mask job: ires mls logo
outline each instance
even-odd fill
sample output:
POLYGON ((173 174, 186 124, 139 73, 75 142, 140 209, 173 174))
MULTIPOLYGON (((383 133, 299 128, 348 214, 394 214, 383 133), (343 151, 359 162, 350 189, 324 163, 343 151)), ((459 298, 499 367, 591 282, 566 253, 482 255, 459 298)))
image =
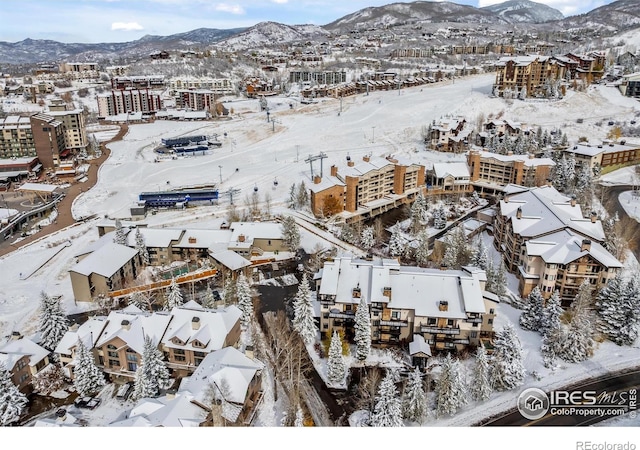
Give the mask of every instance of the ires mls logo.
POLYGON ((517 402, 517 406, 519 411, 522 416, 530 420, 536 420, 545 416, 549 410, 550 402, 546 393, 540 389, 536 388, 528 388, 519 395, 517 402))

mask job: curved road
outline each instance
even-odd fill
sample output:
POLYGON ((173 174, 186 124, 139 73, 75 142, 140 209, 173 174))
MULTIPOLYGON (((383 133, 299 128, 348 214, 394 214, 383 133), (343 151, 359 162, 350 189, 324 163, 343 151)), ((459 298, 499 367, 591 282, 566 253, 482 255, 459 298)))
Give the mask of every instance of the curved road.
MULTIPOLYGON (((541 418, 536 420, 531 420, 524 418, 516 408, 514 408, 502 416, 491 418, 476 425, 485 426, 588 426, 601 421, 613 417, 611 416, 585 415, 554 415, 549 412, 541 418)), ((640 370, 637 368, 614 375, 611 374, 600 377, 563 389, 569 391, 596 391, 596 395, 606 391, 609 394, 627 392, 634 388, 637 393, 640 388, 640 370)))
POLYGON ((604 190, 604 195, 607 199, 603 204, 608 213, 612 216, 617 212, 620 219, 629 218, 627 226, 634 227, 634 231, 628 231, 626 236, 632 236, 632 238, 629 242, 629 248, 634 254, 637 260, 640 261, 640 223, 636 220, 630 217, 620 203, 619 196, 622 192, 629 191, 634 189, 634 185, 626 184, 604 185, 600 184, 599 188, 604 190))

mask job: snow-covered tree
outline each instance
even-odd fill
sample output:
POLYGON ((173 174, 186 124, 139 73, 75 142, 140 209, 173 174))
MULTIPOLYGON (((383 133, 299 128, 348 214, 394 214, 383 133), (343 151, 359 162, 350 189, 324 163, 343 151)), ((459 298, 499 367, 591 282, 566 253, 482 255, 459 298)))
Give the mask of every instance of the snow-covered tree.
POLYGON ((486 271, 487 279, 485 287, 486 291, 492 292, 497 295, 502 299, 507 296, 506 274, 506 270, 504 266, 504 263, 501 259, 500 265, 496 268, 494 267, 492 262, 489 261, 486 271))
POLYGON ((464 265, 468 265, 472 255, 472 251, 469 245, 464 229, 460 224, 450 232, 446 234, 445 241, 446 248, 443 259, 443 263, 449 268, 458 269, 464 265))
POLYGON ((59 364, 50 364, 32 377, 31 382, 35 392, 39 393, 39 394, 48 396, 54 392, 62 389, 65 385, 65 379, 63 371, 59 364))
POLYGON ((253 317, 253 304, 250 285, 246 276, 241 273, 236 280, 236 291, 238 302, 238 307, 242 312, 241 323, 245 326, 249 325, 253 317))
POLYGON ((483 270, 486 270, 488 261, 488 252, 487 248, 482 239, 483 238, 478 237, 475 248, 473 249, 473 253, 469 265, 477 267, 483 270))
POLYGON ((392 233, 389 240, 389 256, 400 256, 404 253, 405 241, 401 233, 400 227, 398 223, 392 228, 392 233))
POLYGON ((299 405, 296 411, 296 416, 294 422, 294 426, 297 427, 303 427, 304 425, 304 414, 299 405))
POLYGON ((76 390, 80 396, 89 396, 98 392, 105 384, 104 376, 100 370, 96 365, 91 351, 78 339, 75 358, 75 365, 73 369, 73 383, 76 390))
POLYGON ((204 295, 202 299, 202 306, 205 308, 210 309, 215 307, 216 300, 212 289, 210 285, 208 284, 205 290, 204 295))
POLYGON ((560 325, 560 318, 564 311, 561 306, 561 299, 558 291, 556 289, 546 301, 541 315, 539 332, 544 336, 547 335, 550 330, 558 329, 560 325))
POLYGON ((143 351, 139 367, 136 370, 134 382, 134 390, 132 396, 134 400, 149 397, 154 398, 160 395, 160 390, 167 387, 170 379, 169 371, 163 359, 162 353, 153 342, 150 336, 145 336, 143 351))
POLYGON ((175 307, 179 307, 183 305, 183 295, 180 288, 176 281, 173 277, 171 282, 167 289, 166 295, 166 299, 165 310, 171 311, 175 307))
POLYGON ((513 389, 523 384, 524 380, 525 371, 523 363, 523 350, 519 339, 512 325, 508 324, 495 334, 494 345, 494 351, 491 358, 491 373, 492 387, 496 390, 501 391, 513 389))
POLYGON ((144 237, 140 231, 140 228, 137 227, 135 237, 135 247, 142 259, 145 265, 150 265, 150 258, 145 242, 144 237))
POLYGON ((640 318, 640 302, 637 281, 638 274, 634 274, 629 282, 625 282, 620 272, 615 278, 611 279, 603 289, 598 293, 596 303, 596 312, 597 316, 596 329, 610 340, 619 345, 632 345, 638 337, 638 325, 640 318))
POLYGON ((296 203, 297 209, 304 209, 309 203, 309 193, 304 181, 301 181, 296 195, 296 203))
POLYGON ((438 416, 447 415, 454 415, 459 408, 467 402, 468 392, 462 367, 458 360, 452 358, 448 352, 441 365, 441 371, 436 386, 436 412, 438 416))
POLYGON ((27 398, 24 394, 20 392, 17 386, 13 384, 10 373, 6 368, 3 363, 0 362, 0 425, 6 426, 14 422, 18 421, 22 413, 28 402, 27 398))
POLYGON ((370 417, 370 425, 376 427, 403 427, 403 422, 402 405, 397 388, 395 384, 394 374, 389 370, 383 379, 380 383, 376 397, 376 402, 373 412, 370 417))
POLYGON ((354 337, 356 345, 356 358, 361 361, 366 360, 369 354, 371 346, 371 326, 369 308, 367 304, 365 296, 361 296, 360 302, 355 315, 355 335, 354 337))
POLYGON ((526 301, 524 310, 521 314, 519 320, 520 325, 523 329, 531 331, 540 331, 544 300, 538 286, 535 286, 529 295, 526 301))
POLYGON ((434 228, 439 229, 444 229, 446 226, 447 218, 447 214, 444 205, 440 204, 433 212, 433 224, 434 228))
POLYGON ((493 390, 490 375, 489 359, 483 345, 480 345, 476 351, 476 357, 470 388, 472 398, 477 401, 483 401, 489 398, 493 390))
POLYGON ((128 305, 132 305, 144 311, 149 311, 149 303, 148 299, 145 294, 140 291, 133 291, 128 298, 128 305))
POLYGON ((40 294, 40 311, 38 329, 41 335, 41 345, 48 350, 53 351, 67 331, 69 327, 68 320, 60 304, 60 301, 51 297, 42 291, 40 294))
POLYGON ((328 380, 332 383, 341 383, 344 381, 346 368, 344 359, 342 353, 342 343, 339 334, 334 330, 331 340, 329 349, 327 367, 327 374, 328 380))
POLYGON ((372 226, 365 226, 362 230, 360 238, 360 244, 363 249, 369 251, 375 244, 375 237, 374 230, 372 226))
POLYGON ((223 288, 221 297, 224 304, 233 304, 237 303, 237 288, 236 284, 231 277, 228 277, 225 282, 223 288))
POLYGON ((282 219, 282 233, 283 243, 289 250, 293 252, 297 251, 300 247, 300 233, 297 225, 294 218, 291 216, 287 216, 282 219))
POLYGON ((429 235, 427 230, 423 229, 418 233, 417 238, 417 245, 415 249, 414 255, 416 262, 419 266, 426 266, 429 260, 431 252, 429 248, 429 235))
POLYGON ((114 243, 122 245, 127 245, 127 237, 125 232, 124 231, 121 221, 117 218, 115 221, 115 232, 113 240, 114 243))
POLYGON ((403 410, 404 412, 404 418, 414 422, 422 423, 426 412, 426 394, 420 370, 417 366, 410 375, 405 389, 403 410))
POLYGON ((318 331, 314 319, 314 311, 311 297, 311 293, 306 274, 304 272, 293 304, 294 309, 293 328, 299 334, 306 345, 309 345, 314 342, 318 331))
POLYGON ((421 190, 412 204, 410 210, 410 219, 411 223, 410 227, 413 234, 417 233, 424 225, 427 220, 427 202, 421 190))

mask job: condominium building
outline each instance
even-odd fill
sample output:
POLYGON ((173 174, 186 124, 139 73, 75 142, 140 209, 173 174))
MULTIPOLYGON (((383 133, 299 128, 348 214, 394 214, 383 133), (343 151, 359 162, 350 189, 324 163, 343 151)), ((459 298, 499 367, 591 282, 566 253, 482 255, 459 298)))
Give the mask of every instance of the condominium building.
POLYGON ((430 148, 438 151, 459 153, 467 148, 469 143, 469 137, 472 131, 470 127, 466 127, 466 120, 461 117, 452 117, 443 119, 438 123, 434 123, 429 126, 428 136, 424 140, 430 148))
POLYGON ((209 110, 215 106, 216 96, 217 95, 214 91, 206 89, 195 89, 191 90, 178 90, 175 97, 177 107, 199 111, 205 110, 209 110))
POLYGON ((559 80, 563 80, 565 76, 565 65, 552 57, 536 55, 527 55, 529 56, 505 57, 501 58, 496 65, 496 80, 494 86, 494 93, 501 97, 507 92, 514 96, 522 95, 529 97, 548 97, 548 86, 553 83, 559 80))
POLYGON ((509 184, 514 184, 529 187, 536 187, 545 185, 550 177, 552 168, 556 165, 551 158, 537 158, 533 154, 523 155, 515 155, 511 153, 504 155, 481 150, 472 150, 467 155, 467 163, 469 167, 471 184, 479 191, 491 193, 500 192, 509 184))
POLYGON ((29 117, 31 131, 34 139, 35 148, 38 158, 44 167, 51 169, 59 166, 63 158, 67 157, 65 139, 65 131, 63 122, 57 118, 45 113, 39 113, 29 117))
POLYGON ((564 153, 574 156, 577 167, 587 164, 593 169, 598 166, 604 167, 616 165, 621 165, 636 164, 640 163, 640 146, 627 144, 624 140, 618 143, 606 141, 599 144, 579 143, 564 150, 564 153))
POLYGON ((289 82, 294 83, 307 83, 311 82, 315 84, 334 85, 334 84, 345 83, 347 80, 347 76, 345 71, 291 71, 289 74, 289 82))
POLYGON ((53 117, 58 120, 63 124, 64 133, 65 149, 70 152, 76 153, 88 147, 88 139, 86 134, 86 130, 84 114, 82 109, 67 109, 66 104, 60 99, 54 99, 49 106, 49 110, 46 114, 53 117))
POLYGON ((32 156, 33 157, 37 156, 36 147, 29 117, 15 115, 11 115, 4 118, 0 118, 0 158, 8 158, 32 156))
POLYGON ((113 90, 108 93, 97 94, 98 112, 99 117, 105 117, 134 112, 153 113, 163 108, 163 102, 159 93, 155 93, 147 89, 140 90, 132 89, 127 89, 123 90, 113 90))
POLYGON ((225 78, 197 77, 174 77, 169 80, 169 87, 173 90, 205 89, 212 91, 217 95, 223 95, 235 93, 235 87, 231 79, 225 78))
POLYGON ((482 270, 471 267, 455 270, 427 269, 400 265, 397 260, 365 260, 343 257, 326 262, 316 278, 317 299, 320 303, 320 329, 322 337, 328 337, 335 331, 343 331, 348 340, 352 341, 354 336, 355 314, 363 297, 365 298, 371 322, 371 343, 383 346, 410 343, 418 338, 427 343, 432 351, 443 350, 460 350, 481 345, 483 338, 490 339, 493 335, 493 323, 498 302, 494 295, 484 292, 486 274, 482 270))
POLYGON ((128 88, 135 89, 162 89, 165 84, 165 79, 164 75, 149 75, 145 76, 114 76, 111 80, 112 89, 123 90, 128 88))

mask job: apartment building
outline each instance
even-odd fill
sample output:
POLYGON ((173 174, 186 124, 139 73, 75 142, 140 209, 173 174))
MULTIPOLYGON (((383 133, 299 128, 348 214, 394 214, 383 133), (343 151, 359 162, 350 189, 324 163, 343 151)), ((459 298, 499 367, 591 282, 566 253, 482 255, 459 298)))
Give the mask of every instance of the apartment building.
POLYGON ((438 151, 459 153, 467 149, 469 144, 469 137, 472 131, 471 128, 466 126, 466 120, 461 117, 448 117, 450 118, 441 119, 439 123, 434 123, 430 125, 428 133, 429 134, 425 141, 430 148, 438 151))
POLYGON ((165 79, 164 75, 129 76, 124 76, 114 76, 111 80, 112 89, 118 90, 133 89, 162 89, 165 85, 165 79))
POLYGON ((59 74, 63 74, 66 78, 81 79, 96 79, 100 77, 98 64, 94 62, 64 62, 59 64, 59 74))
POLYGON ((29 117, 30 126, 34 141, 36 153, 40 161, 45 168, 52 169, 58 167, 61 163, 69 154, 66 152, 65 131, 64 123, 57 118, 45 113, 39 113, 29 117))
POLYGON ((493 335, 493 326, 498 302, 495 296, 484 291, 486 275, 482 270, 470 267, 458 270, 427 269, 400 265, 397 260, 365 260, 342 257, 326 262, 316 278, 317 299, 320 303, 320 331, 324 339, 337 330, 343 330, 347 339, 352 340, 355 334, 355 314, 363 296, 366 300, 371 320, 372 344, 382 346, 407 344, 419 338, 429 345, 431 351, 448 350, 460 351, 481 345, 483 339, 490 339, 493 335))
POLYGON ((441 193, 448 194, 458 194, 472 191, 473 189, 470 183, 470 175, 469 168, 466 163, 449 162, 447 163, 433 163, 432 168, 426 172, 428 191, 431 194, 441 193))
POLYGON ((29 395, 33 390, 32 381, 34 376, 50 364, 49 351, 18 332, 12 332, 8 340, 0 345, 0 362, 9 373, 12 383, 22 392, 29 395))
POLYGON ((215 106, 216 98, 216 94, 214 91, 206 89, 192 89, 188 90, 177 90, 175 97, 177 107, 199 111, 205 110, 209 110, 215 106))
POLYGON ((37 156, 36 146, 29 117, 14 115, 10 115, 2 119, 0 117, 0 158, 5 159, 9 158, 28 157, 33 157, 37 156))
POLYGON ((361 162, 356 163, 348 157, 347 166, 338 171, 338 167, 333 165, 330 170, 330 176, 323 182, 321 177, 314 177, 314 185, 310 188, 312 209, 315 215, 319 216, 326 215, 329 203, 334 207, 331 212, 335 214, 344 211, 370 216, 376 215, 380 207, 387 207, 389 203, 397 204, 410 202, 425 185, 425 166, 406 161, 400 161, 396 159, 364 156, 361 162))
POLYGON ((525 243, 530 240, 541 239, 548 235, 567 229, 576 234, 595 243, 602 243, 605 237, 601 221, 597 219, 597 215, 594 211, 586 219, 581 208, 574 198, 570 198, 560 193, 553 186, 541 186, 519 193, 507 195, 498 203, 498 210, 494 220, 494 246, 502 253, 506 268, 511 272, 517 272, 526 250, 525 243))
POLYGON ((294 70, 289 73, 289 82, 294 83, 309 83, 325 85, 331 85, 343 83, 347 82, 347 75, 345 71, 296 71, 294 70))
POLYGON ((97 95, 98 111, 99 117, 105 117, 112 116, 134 112, 139 112, 148 114, 153 113, 163 108, 163 103, 160 93, 153 92, 148 89, 127 89, 123 90, 113 90, 109 93, 102 93, 97 95))
POLYGON ((640 146, 636 145, 630 145, 623 141, 617 143, 606 141, 599 144, 579 143, 564 150, 565 153, 575 156, 576 166, 589 165, 593 170, 596 166, 605 167, 619 165, 637 164, 640 163, 640 146))
POLYGON ((556 165, 551 158, 537 158, 533 154, 523 155, 515 155, 511 153, 504 155, 477 149, 470 151, 467 155, 467 164, 469 168, 471 185, 481 193, 493 193, 502 192, 507 185, 512 184, 528 187, 537 187, 545 185, 550 177, 552 168, 556 165))
POLYGON ((65 148, 70 153, 77 154, 81 151, 87 149, 89 143, 86 133, 86 128, 84 115, 82 109, 68 109, 64 101, 60 99, 54 99, 49 106, 49 110, 46 114, 53 117, 63 123, 65 148))
POLYGON ((527 55, 529 56, 503 57, 496 63, 496 79, 493 90, 496 95, 502 97, 506 92, 510 92, 514 96, 521 95, 524 89, 527 97, 548 97, 547 88, 549 84, 564 79, 565 75, 565 65, 552 57, 536 55, 527 55))
POLYGON ((559 292, 564 307, 568 307, 575 297, 581 284, 587 279, 596 290, 602 288, 613 278, 622 267, 622 263, 618 260, 600 244, 577 234, 568 229, 560 231, 534 239, 525 242, 519 270, 519 289, 521 297, 527 297, 535 285, 539 287, 543 297, 548 298, 555 290, 559 292))
POLYGON ((629 74, 622 76, 622 81, 619 86, 619 90, 621 91, 622 95, 629 97, 640 98, 640 71, 635 73, 629 74))
POLYGON ((235 87, 233 83, 230 79, 226 78, 197 77, 174 77, 169 80, 169 88, 175 91, 182 90, 203 89, 212 91, 217 95, 223 95, 235 93, 235 87))
POLYGON ((571 65, 570 76, 573 79, 578 78, 590 82, 600 79, 604 74, 604 70, 606 62, 606 56, 604 52, 590 52, 586 54, 566 53, 565 57, 575 62, 575 64, 571 65))

